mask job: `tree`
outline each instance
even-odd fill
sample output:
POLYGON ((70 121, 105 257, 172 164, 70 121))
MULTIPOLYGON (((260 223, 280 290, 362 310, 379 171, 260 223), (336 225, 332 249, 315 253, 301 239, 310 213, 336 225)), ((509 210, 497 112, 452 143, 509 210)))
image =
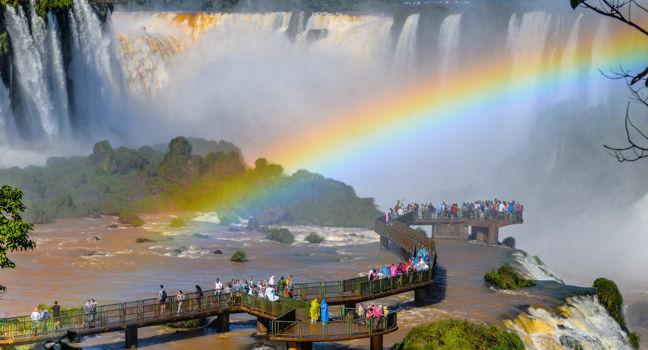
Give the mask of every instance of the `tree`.
MULTIPOLYGON (((625 81, 630 92, 630 98, 625 115, 626 146, 614 146, 604 145, 605 149, 620 162, 630 161, 631 162, 648 157, 648 132, 642 130, 631 120, 631 105, 638 105, 640 109, 648 111, 648 66, 640 72, 633 72, 622 67, 615 71, 603 74, 612 79, 617 79, 625 81)), ((648 37, 648 29, 633 19, 648 17, 648 7, 636 0, 570 0, 572 8, 583 7, 606 17, 614 19, 627 25, 648 37)))
MULTIPOLYGON (((28 234, 34 227, 22 218, 21 214, 25 211, 26 207, 22 200, 23 194, 21 190, 4 185, 0 189, 0 268, 15 268, 15 263, 7 257, 7 252, 22 251, 35 248, 35 242, 29 239, 28 234)), ((0 290, 5 290, 5 287, 0 286, 0 290)))

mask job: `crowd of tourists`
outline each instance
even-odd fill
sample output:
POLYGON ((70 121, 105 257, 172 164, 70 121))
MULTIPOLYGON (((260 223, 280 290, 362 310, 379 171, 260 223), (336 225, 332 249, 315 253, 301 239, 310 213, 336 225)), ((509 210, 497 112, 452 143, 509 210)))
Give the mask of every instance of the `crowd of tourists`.
MULTIPOLYGON (((279 300, 281 296, 292 299, 295 287, 292 275, 287 277, 281 276, 277 281, 274 276, 269 276, 263 279, 255 279, 252 275, 245 279, 233 279, 225 281, 217 278, 214 284, 213 295, 206 295, 201 286, 196 284, 192 295, 188 295, 181 290, 177 290, 173 297, 168 295, 164 285, 160 285, 156 299, 155 316, 160 317, 177 316, 203 309, 204 305, 217 305, 228 300, 227 296, 233 293, 242 293, 275 302, 279 300)), ((416 254, 405 262, 386 264, 370 269, 367 277, 369 281, 375 281, 385 278, 394 277, 417 271, 424 271, 433 267, 434 262, 428 250, 423 248, 418 250, 416 254)), ((56 300, 50 308, 42 306, 35 309, 31 316, 34 335, 48 332, 48 323, 58 330, 61 326, 61 308, 56 300), (50 313, 51 309, 53 322, 50 322, 50 313)), ((387 307, 382 305, 364 305, 360 302, 352 312, 356 313, 358 319, 370 323, 378 319, 383 319, 388 315, 389 311, 387 307)), ((94 299, 88 299, 82 309, 82 328, 92 328, 98 326, 101 322, 98 316, 98 305, 94 299)), ((310 321, 314 323, 319 322, 328 323, 330 319, 328 305, 325 298, 320 303, 317 299, 313 299, 310 304, 310 321)), ((81 327, 80 313, 75 313, 75 319, 68 321, 81 327)))
POLYGON ((370 282, 384 278, 394 277, 416 271, 424 271, 430 269, 433 265, 433 258, 427 249, 421 247, 413 257, 409 259, 405 262, 386 264, 370 269, 367 276, 370 282))
POLYGON ((416 219, 473 219, 486 220, 505 219, 522 221, 524 207, 519 201, 504 201, 496 199, 492 200, 479 200, 470 202, 456 203, 449 204, 445 202, 419 204, 415 203, 404 204, 399 200, 389 211, 385 213, 385 222, 389 223, 404 215, 412 213, 416 219))

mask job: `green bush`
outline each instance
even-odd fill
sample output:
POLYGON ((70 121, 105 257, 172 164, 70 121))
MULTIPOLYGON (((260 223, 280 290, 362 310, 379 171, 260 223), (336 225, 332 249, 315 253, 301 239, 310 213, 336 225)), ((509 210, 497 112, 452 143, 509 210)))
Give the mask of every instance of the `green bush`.
POLYGON ((294 236, 288 229, 284 228, 264 228, 263 231, 266 235, 266 239, 270 240, 289 245, 294 242, 294 236))
POLYGON ((236 250, 233 254, 230 259, 233 262, 243 262, 247 261, 245 252, 242 250, 236 250))
POLYGON ((170 227, 175 228, 180 228, 186 226, 186 221, 180 218, 173 218, 170 223, 170 227))
POLYGON ((316 233, 312 232, 314 233, 310 233, 307 237, 306 235, 305 240, 306 241, 312 244, 317 244, 322 243, 325 239, 321 236, 316 233))
POLYGON ((598 301, 603 305, 613 319, 625 330, 627 330, 622 310, 623 304, 623 298, 617 286, 614 281, 604 278, 598 278, 593 282, 593 287, 596 289, 598 301))
POLYGON ((404 337, 402 341, 393 347, 397 350, 463 350, 484 349, 521 350, 525 349, 523 343, 517 334, 503 329, 499 327, 475 323, 464 320, 443 320, 415 327, 404 337))
POLYGON ((634 332, 628 333, 630 345, 634 350, 639 350, 640 346, 640 339, 639 335, 634 332))
POLYGON ((496 271, 492 271, 485 274, 484 278, 485 282, 495 286, 499 289, 514 289, 530 287, 534 286, 535 282, 531 280, 527 279, 523 277, 514 270, 510 265, 506 264, 501 267, 496 271))
POLYGON ((143 225, 144 221, 135 213, 128 211, 124 210, 119 213, 119 222, 123 224, 129 225, 135 227, 139 227, 143 225))

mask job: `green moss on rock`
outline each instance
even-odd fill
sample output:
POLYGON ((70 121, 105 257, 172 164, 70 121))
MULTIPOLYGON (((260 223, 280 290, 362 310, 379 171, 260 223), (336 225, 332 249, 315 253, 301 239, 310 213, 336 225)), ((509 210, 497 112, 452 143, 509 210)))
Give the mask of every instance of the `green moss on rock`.
POLYGON ((626 329, 625 321, 622 310, 623 304, 623 298, 615 282, 605 278, 598 278, 593 282, 593 287, 596 289, 598 301, 603 305, 610 315, 622 328, 626 329))
POLYGON ((293 234, 289 230, 285 228, 263 228, 262 230, 266 235, 266 239, 270 240, 289 245, 293 243, 295 238, 293 234))
POLYGON ((122 210, 119 214, 119 219, 120 223, 128 225, 135 227, 139 227, 143 225, 144 221, 135 213, 126 210, 122 210))
POLYGON ((487 273, 484 277, 484 281, 500 289, 505 289, 505 290, 522 288, 531 287, 535 285, 534 281, 527 279, 523 277, 513 269, 514 268, 507 264, 501 267, 496 271, 492 271, 487 273))
POLYGON ((233 262, 243 262, 247 261, 246 254, 243 250, 236 250, 230 259, 233 262))
POLYGON ((523 343, 517 334, 492 325, 479 324, 463 320, 443 320, 415 327, 406 335, 400 343, 395 345, 393 349, 400 350, 426 350, 430 349, 447 350, 500 349, 520 350, 524 349, 523 343))

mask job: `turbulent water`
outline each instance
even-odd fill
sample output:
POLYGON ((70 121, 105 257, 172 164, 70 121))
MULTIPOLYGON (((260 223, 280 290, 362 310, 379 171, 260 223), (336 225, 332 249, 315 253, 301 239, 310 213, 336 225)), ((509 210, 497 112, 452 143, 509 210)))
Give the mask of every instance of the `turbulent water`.
POLYGON ((585 350, 606 349, 631 349, 627 335, 615 321, 611 318, 607 312, 594 296, 569 297, 567 303, 559 308, 554 312, 538 307, 531 307, 521 314, 514 321, 504 322, 520 335, 527 349, 581 349, 585 350))

